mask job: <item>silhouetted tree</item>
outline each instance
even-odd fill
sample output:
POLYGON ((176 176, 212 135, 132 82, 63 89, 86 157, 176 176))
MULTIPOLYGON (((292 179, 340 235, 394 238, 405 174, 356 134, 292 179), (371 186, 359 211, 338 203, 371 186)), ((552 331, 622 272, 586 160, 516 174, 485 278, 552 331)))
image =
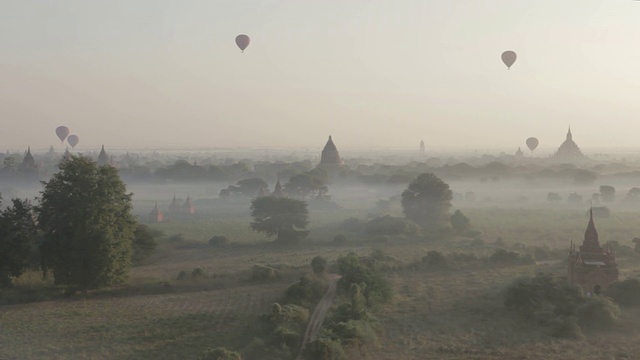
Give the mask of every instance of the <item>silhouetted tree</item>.
POLYGON ((134 233, 136 223, 131 213, 131 194, 127 193, 125 185, 119 177, 116 169, 111 166, 99 166, 90 158, 73 156, 68 160, 60 162, 60 172, 54 174, 48 182, 43 182, 44 186, 37 209, 39 224, 44 234, 44 242, 41 248, 46 266, 52 268, 56 283, 74 285, 84 289, 104 286, 123 281, 126 277, 130 266, 134 233))
POLYGON ((28 268, 31 248, 35 243, 37 235, 37 229, 34 212, 29 202, 25 200, 13 199, 12 205, 0 213, 0 287, 10 286, 11 282, 11 277, 18 277, 28 268))
POLYGON ((264 233, 268 236, 276 236, 276 241, 283 242, 295 242, 307 236, 309 232, 304 230, 309 224, 307 203, 303 201, 289 198, 279 198, 268 196, 256 198, 252 200, 251 213, 253 220, 250 225, 253 230, 259 232, 264 233))
POLYGON ((452 192, 449 188, 449 185, 433 174, 429 173, 425 173, 418 176, 408 187, 402 194, 402 205, 405 216, 411 220, 425 227, 437 227, 447 225, 450 220, 449 210, 451 206, 452 192))
POLYGON ((601 196, 601 197, 604 202, 611 202, 615 201, 615 194, 616 192, 614 186, 603 185, 599 188, 601 196))
POLYGON ((460 210, 456 210, 452 216, 451 217, 451 223, 452 227, 456 232, 461 233, 462 233, 469 230, 470 228, 470 222, 469 218, 464 215, 460 210))

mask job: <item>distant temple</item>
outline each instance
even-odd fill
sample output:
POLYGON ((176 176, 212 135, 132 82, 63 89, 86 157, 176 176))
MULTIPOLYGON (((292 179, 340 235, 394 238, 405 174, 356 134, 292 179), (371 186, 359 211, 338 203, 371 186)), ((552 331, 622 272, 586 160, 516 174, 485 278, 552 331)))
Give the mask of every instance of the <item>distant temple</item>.
POLYGON ((182 212, 186 214, 195 214, 195 208, 192 204, 191 201, 190 196, 187 196, 187 198, 185 202, 182 207, 182 212))
POLYGON ((516 153, 515 154, 516 157, 523 157, 524 155, 524 154, 520 147, 519 147, 516 153))
POLYGON ((36 167, 35 160, 31 153, 30 148, 29 146, 27 151, 28 152, 26 152, 21 165, 22 169, 32 169, 36 167))
POLYGON ((71 158, 71 154, 68 148, 69 147, 67 147, 62 157, 62 160, 69 160, 71 158))
POLYGON ((572 134, 570 128, 569 128, 566 139, 561 145, 556 152, 552 157, 554 160, 567 161, 572 161, 583 160, 588 159, 581 151, 577 145, 572 138, 572 134))
POLYGON ((104 166, 109 164, 110 163, 109 158, 106 153, 104 147, 104 145, 102 145, 102 147, 97 159, 97 164, 100 166, 104 166))
POLYGON ((323 150, 322 151, 320 165, 329 166, 342 166, 343 162, 335 145, 332 140, 330 135, 329 138, 323 150))
POLYGON ((598 234, 593 221, 593 209, 591 209, 589 222, 585 233, 583 243, 577 251, 575 245, 572 241, 568 259, 568 278, 570 283, 581 286, 586 293, 599 293, 609 287, 609 285, 618 280, 618 270, 614 251, 608 244, 604 248, 599 245, 598 234))
POLYGON ((420 143, 420 151, 421 153, 425 153, 425 144, 423 140, 421 140, 420 143))
POLYGON ((279 180, 279 177, 278 179, 273 193, 271 193, 271 196, 280 198, 282 197, 286 197, 286 195, 283 190, 279 180))
POLYGON ((164 214, 160 211, 156 202, 154 207, 152 211, 150 212, 149 217, 149 221, 152 223, 159 223, 164 221, 164 214))
POLYGON ((169 206, 169 212, 172 213, 179 213, 181 209, 181 207, 178 203, 175 195, 174 193, 173 199, 170 205, 169 206))

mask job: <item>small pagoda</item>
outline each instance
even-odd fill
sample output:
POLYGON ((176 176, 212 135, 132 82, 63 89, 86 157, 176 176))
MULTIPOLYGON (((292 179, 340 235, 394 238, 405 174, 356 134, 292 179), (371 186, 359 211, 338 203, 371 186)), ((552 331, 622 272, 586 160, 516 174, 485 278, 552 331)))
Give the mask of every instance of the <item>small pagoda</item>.
POLYGON ((329 138, 321 154, 321 158, 320 165, 323 166, 342 166, 343 162, 339 154, 338 150, 333 141, 330 135, 329 138))
POLYGON ((191 200, 189 195, 188 195, 182 207, 182 211, 184 214, 188 214, 190 215, 195 214, 196 210, 194 206, 192 205, 191 200))
POLYGON ((164 215, 162 211, 158 208, 157 202, 156 202, 154 207, 150 213, 149 216, 149 221, 152 223, 159 223, 164 221, 164 215))
POLYGON ((279 198, 286 197, 286 195, 283 190, 282 186, 281 186, 279 178, 278 179, 274 190, 272 194, 271 192, 271 196, 279 198))
POLYGON ((99 166, 103 166, 111 164, 108 156, 104 148, 104 146, 103 144, 100 152, 97 158, 97 163, 99 166))
POLYGON ((572 241, 568 258, 568 278, 570 283, 581 286, 587 295, 593 293, 597 294, 609 287, 612 283, 618 280, 618 270, 614 251, 608 243, 604 248, 600 245, 593 218, 593 209, 591 208, 589 213, 590 217, 588 225, 585 232, 583 244, 577 250, 575 245, 572 241))
POLYGON ((31 153, 30 149, 30 145, 27 151, 26 152, 21 165, 22 169, 31 169, 36 168, 36 165, 35 160, 31 153))

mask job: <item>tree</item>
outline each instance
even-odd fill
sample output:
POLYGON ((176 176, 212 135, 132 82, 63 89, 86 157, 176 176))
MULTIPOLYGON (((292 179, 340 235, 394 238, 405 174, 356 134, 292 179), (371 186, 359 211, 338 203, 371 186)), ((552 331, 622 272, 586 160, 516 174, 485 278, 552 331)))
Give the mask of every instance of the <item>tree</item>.
POLYGON ((326 172, 319 169, 314 169, 314 170, 301 174, 296 175, 290 178, 288 182, 284 186, 284 191, 294 197, 301 199, 305 199, 311 197, 316 197, 321 196, 328 191, 326 184, 326 172))
POLYGON ((165 236, 161 231, 152 229, 148 226, 143 224, 137 224, 137 225, 134 231, 134 236, 132 244, 132 263, 136 265, 142 263, 147 258, 148 258, 158 245, 158 238, 165 236))
POLYGON ((319 256, 317 256, 312 259, 311 264, 314 273, 318 275, 322 274, 324 273, 326 268, 327 262, 326 258, 319 256))
POLYGON ((451 217, 451 224, 454 230, 459 233, 462 233, 470 229, 470 222, 469 218, 464 215, 460 210, 456 210, 452 216, 451 217))
POLYGON ((601 196, 601 197, 604 202, 611 202, 615 201, 615 194, 616 192, 614 186, 603 185, 599 188, 601 196))
POLYGON ((59 164, 60 171, 52 176, 48 182, 43 182, 44 188, 41 192, 40 203, 37 209, 39 224, 43 232, 44 241, 41 247, 45 269, 50 267, 53 271, 56 284, 74 285, 84 290, 108 285, 122 281, 126 278, 130 266, 132 251, 132 243, 136 223, 131 213, 131 194, 127 193, 125 185, 119 177, 116 169, 110 166, 99 167, 91 158, 73 156, 59 164))
POLYGON ((402 194, 402 205, 405 216, 411 220, 424 227, 440 227, 448 224, 450 220, 449 214, 449 210, 451 206, 452 192, 447 184, 435 175, 430 173, 423 173, 414 180, 402 194))
POLYGON ((10 286, 11 282, 11 277, 18 277, 28 268, 31 248, 35 243, 37 235, 37 227, 35 221, 35 216, 32 207, 27 200, 12 199, 12 205, 0 213, 0 287, 10 286))
POLYGON ((640 201, 640 188, 636 187, 632 187, 628 192, 626 196, 625 201, 631 203, 636 203, 640 201))
POLYGON ((561 196, 557 193, 553 192, 549 192, 547 196, 547 200, 550 202, 559 202, 562 200, 561 196))
POLYGON ((303 230, 309 224, 308 215, 307 203, 303 201, 289 198, 279 198, 268 196, 256 198, 252 200, 251 213, 253 220, 250 225, 253 230, 259 232, 264 233, 270 237, 275 235, 278 242, 295 242, 307 236, 308 232, 303 230))

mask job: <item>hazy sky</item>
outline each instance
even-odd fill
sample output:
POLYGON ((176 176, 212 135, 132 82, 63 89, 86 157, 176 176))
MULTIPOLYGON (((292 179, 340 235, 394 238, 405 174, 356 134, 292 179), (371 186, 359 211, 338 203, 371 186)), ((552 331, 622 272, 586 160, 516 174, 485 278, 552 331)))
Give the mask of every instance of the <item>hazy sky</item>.
POLYGON ((559 146, 570 124, 576 141, 582 148, 639 146, 640 129, 640 2, 629 0, 279 0, 89 0, 0 0, 0 149, 63 147, 53 133, 57 125, 67 125, 81 139, 77 149, 93 149, 103 144, 113 148, 277 146, 322 147, 330 133, 339 147, 417 147, 421 139, 433 147, 523 147, 527 136, 539 137, 541 149, 559 146), (499 58, 504 49, 518 52, 518 61, 508 71, 499 58), (251 43, 243 55, 235 45, 234 37, 241 32, 251 36, 251 43))

